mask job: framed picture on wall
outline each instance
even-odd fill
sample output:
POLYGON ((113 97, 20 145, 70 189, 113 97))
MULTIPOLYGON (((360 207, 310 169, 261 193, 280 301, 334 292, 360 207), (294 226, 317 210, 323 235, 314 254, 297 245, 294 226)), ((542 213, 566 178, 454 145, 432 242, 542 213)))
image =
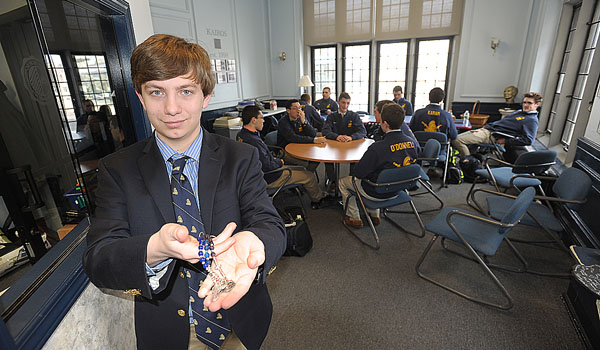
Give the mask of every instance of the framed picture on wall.
POLYGON ((227 72, 227 82, 230 83, 235 83, 236 81, 236 72, 227 72))
POLYGON ((236 65, 235 60, 227 59, 229 60, 226 60, 227 71, 236 71, 236 65))
POLYGON ((226 72, 218 72, 216 73, 217 77, 217 83, 220 84, 227 83, 227 79, 226 72))
POLYGON ((217 59, 215 59, 215 71, 219 72, 220 71, 225 71, 226 69, 226 64, 225 60, 217 59))

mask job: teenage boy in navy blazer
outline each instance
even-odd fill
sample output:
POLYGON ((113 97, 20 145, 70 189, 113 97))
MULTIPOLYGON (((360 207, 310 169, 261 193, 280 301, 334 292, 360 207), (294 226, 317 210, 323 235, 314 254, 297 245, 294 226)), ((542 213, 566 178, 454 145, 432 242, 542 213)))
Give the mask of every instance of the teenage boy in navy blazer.
MULTIPOLYGON (((351 100, 350 96, 346 91, 339 94, 338 103, 339 108, 337 112, 331 114, 327 117, 323 131, 323 135, 328 139, 340 142, 348 142, 359 139, 365 138, 367 133, 359 114, 349 110, 350 100, 351 100)), ((333 192, 335 189, 336 176, 334 166, 332 163, 326 163, 326 171, 329 184, 328 192, 333 192)))
POLYGON ((92 219, 83 260, 84 268, 92 283, 99 287, 119 290, 135 295, 135 330, 138 349, 165 349, 218 348, 200 341, 200 333, 217 333, 218 326, 195 329, 199 317, 197 311, 216 313, 216 319, 225 314, 232 328, 220 349, 259 349, 268 331, 272 313, 272 306, 265 282, 265 272, 273 267, 285 250, 286 244, 284 225, 267 194, 256 148, 204 131, 201 126, 201 111, 208 106, 214 84, 209 56, 201 46, 170 35, 155 34, 134 49, 131 59, 132 80, 137 94, 156 132, 150 137, 100 160, 99 165, 96 209, 92 219), (171 159, 187 158, 183 172, 190 183, 201 217, 197 218, 207 234, 215 236, 213 250, 226 277, 236 283, 232 290, 215 298, 209 293, 214 281, 208 277, 199 287, 188 284, 198 272, 189 266, 200 262, 198 240, 188 233, 187 227, 176 223, 170 181, 171 159))
POLYGON ((320 189, 315 174, 299 166, 291 167, 285 164, 284 160, 274 157, 271 153, 268 147, 258 134, 263 128, 264 118, 260 109, 256 106, 246 106, 242 112, 243 129, 237 135, 237 140, 251 145, 257 148, 259 152, 259 159, 261 163, 264 176, 269 188, 276 188, 284 184, 301 184, 306 190, 311 200, 311 207, 317 210, 324 195, 320 189), (279 171, 274 173, 275 170, 289 168, 291 173, 279 171), (288 175, 290 176, 288 181, 288 175))

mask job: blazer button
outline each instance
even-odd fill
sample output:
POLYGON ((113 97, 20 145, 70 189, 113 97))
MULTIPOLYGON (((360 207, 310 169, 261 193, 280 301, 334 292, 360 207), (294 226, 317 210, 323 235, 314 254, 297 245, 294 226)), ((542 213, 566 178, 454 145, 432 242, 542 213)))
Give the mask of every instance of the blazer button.
POLYGON ((185 276, 183 272, 180 272, 179 274, 181 278, 185 278, 185 276))
POLYGON ((176 312, 178 312, 178 315, 182 317, 186 315, 185 311, 181 309, 180 309, 176 312))

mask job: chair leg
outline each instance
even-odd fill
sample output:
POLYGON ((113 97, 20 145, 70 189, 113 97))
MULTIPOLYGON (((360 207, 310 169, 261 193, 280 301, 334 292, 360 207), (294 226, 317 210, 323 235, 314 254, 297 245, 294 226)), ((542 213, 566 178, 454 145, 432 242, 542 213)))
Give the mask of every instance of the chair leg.
MULTIPOLYGON (((354 229, 349 226, 343 221, 343 224, 349 232, 355 236, 360 242, 373 249, 376 250, 380 249, 380 243, 378 235, 370 217, 359 194, 356 196, 359 200, 362 208, 366 216, 371 231, 375 242, 374 244, 367 241, 358 235, 355 229, 354 229)), ((353 196, 351 195, 347 197, 345 202, 343 211, 345 215, 349 199, 353 196)))
POLYGON ((420 238, 424 237, 426 232, 424 225, 420 216, 413 202, 409 201, 410 205, 411 205, 412 211, 421 229, 421 233, 417 233, 407 230, 399 224, 394 220, 388 216, 387 212, 393 212, 386 209, 382 209, 382 215, 395 226, 406 233, 417 237, 420 238))
MULTIPOLYGON (((521 263, 522 267, 518 268, 506 265, 491 263, 488 257, 484 256, 483 260, 485 261, 487 266, 491 268, 495 268, 511 272, 522 273, 527 272, 528 268, 528 263, 512 243, 506 237, 505 239, 513 253, 521 263)), ((441 244, 444 249, 449 252, 470 260, 478 262, 470 256, 455 250, 451 249, 449 245, 447 244, 445 239, 442 239, 441 244)))
POLYGON ((298 187, 295 187, 294 189, 299 200, 301 205, 302 211, 305 218, 306 216, 306 210, 304 206, 304 203, 302 199, 302 195, 298 187))
POLYGON ((507 300, 506 304, 499 304, 488 302, 478 298, 473 297, 440 282, 424 274, 420 269, 421 266, 426 256, 434 243, 439 236, 434 234, 432 239, 419 259, 416 265, 415 269, 418 276, 434 284, 455 294, 473 302, 485 305, 504 310, 512 309, 513 301, 511 296, 502 284, 485 263, 473 249, 470 245, 466 246, 489 277, 493 280, 494 284, 498 287, 507 300))
MULTIPOLYGON (((425 194, 432 194, 440 204, 438 208, 423 210, 420 211, 420 213, 426 213, 440 210, 443 208, 444 204, 441 198, 433 191, 432 186, 426 182, 421 179, 417 180, 422 184, 426 191, 414 194, 411 194, 411 198, 412 197, 425 194)), ((391 210, 391 209, 386 211, 393 213, 413 213, 413 212, 397 210, 391 210)))
POLYGON ((469 192, 467 194, 466 199, 466 203, 473 208, 481 213, 485 215, 485 212, 481 206, 477 202, 474 197, 474 189, 476 184, 477 184, 480 177, 478 176, 477 176, 474 181, 470 188, 469 192))
POLYGON ((449 158, 450 160, 451 147, 449 143, 448 146, 446 150, 446 157, 444 165, 444 169, 442 179, 442 184, 441 188, 447 188, 448 186, 446 182, 448 168, 449 158))

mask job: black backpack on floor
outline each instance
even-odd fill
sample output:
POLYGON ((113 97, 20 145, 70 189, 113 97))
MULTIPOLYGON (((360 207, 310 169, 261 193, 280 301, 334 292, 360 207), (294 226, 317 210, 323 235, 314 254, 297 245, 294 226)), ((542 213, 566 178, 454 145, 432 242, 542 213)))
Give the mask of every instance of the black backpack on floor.
POLYGON ((303 214, 302 208, 298 207, 285 207, 282 214, 281 212, 280 214, 284 221, 286 228, 287 244, 284 256, 297 256, 301 257, 307 254, 311 249, 313 245, 312 237, 307 223, 303 214))
MULTIPOLYGON (((484 167, 482 166, 483 160, 483 155, 475 153, 470 155, 461 157, 459 163, 460 169, 462 170, 464 177, 464 181, 471 183, 473 183, 477 177, 475 171, 484 167)), ((479 179, 478 182, 486 182, 486 179, 479 179)))

